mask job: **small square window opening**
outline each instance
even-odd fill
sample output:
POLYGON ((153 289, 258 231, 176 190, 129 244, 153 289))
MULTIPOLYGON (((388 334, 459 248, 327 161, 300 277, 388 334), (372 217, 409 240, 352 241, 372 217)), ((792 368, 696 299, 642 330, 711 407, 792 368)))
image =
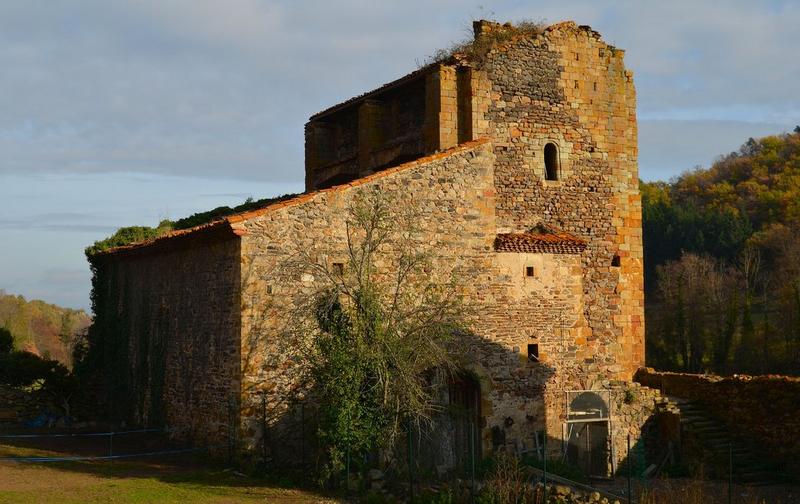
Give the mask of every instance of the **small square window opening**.
POLYGON ((535 272, 534 271, 534 267, 532 266, 527 266, 525 269, 525 276, 528 277, 533 277, 535 272))
POLYGON ((619 267, 620 265, 620 256, 615 254, 612 259, 611 266, 614 267, 619 267))
POLYGON ((332 270, 335 275, 339 275, 339 276, 343 275, 344 271, 344 264, 342 263, 338 263, 338 262, 332 264, 332 270))
POLYGON ((539 360, 539 353, 538 344, 529 344, 527 345, 528 355, 528 360, 531 362, 538 362, 539 360))

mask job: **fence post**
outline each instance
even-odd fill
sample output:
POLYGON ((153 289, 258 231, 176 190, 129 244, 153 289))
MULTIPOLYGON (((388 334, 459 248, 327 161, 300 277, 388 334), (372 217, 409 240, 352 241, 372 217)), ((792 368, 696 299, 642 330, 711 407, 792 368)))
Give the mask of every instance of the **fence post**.
POLYGON ((548 458, 547 449, 547 431, 545 425, 545 429, 543 432, 543 479, 544 499, 545 504, 548 498, 547 479, 547 462, 548 458))
POLYGON ((627 438, 627 480, 628 500, 629 504, 633 504, 632 485, 631 481, 632 479, 632 471, 631 448, 631 442, 630 433, 628 433, 627 438))
POLYGON ((112 457, 113 455, 113 438, 114 434, 113 430, 110 434, 109 439, 109 456, 112 457))
POLYGON ((350 447, 349 442, 346 449, 346 494, 349 495, 350 489, 350 447))
POLYGON ((473 420, 470 420, 470 474, 471 478, 470 493, 470 499, 472 504, 474 504, 475 500, 475 425, 473 420))
POLYGON ((261 420, 262 428, 262 453, 263 461, 265 468, 267 465, 268 446, 267 437, 267 414, 266 395, 262 390, 261 394, 262 404, 262 416, 261 420))
POLYGON ((732 495, 733 473, 733 462, 732 447, 732 443, 729 443, 729 467, 728 490, 728 504, 732 504, 732 495))
POLYGON ((228 464, 233 465, 235 457, 236 445, 236 436, 237 432, 236 425, 237 414, 236 409, 236 401, 233 396, 228 396, 228 464))
POLYGON ((408 446, 409 468, 410 497, 410 501, 409 502, 413 503, 414 499, 414 473, 413 466, 414 462, 413 451, 413 431, 412 426, 409 420, 408 427, 408 446))
POLYGON ((301 467, 305 468, 305 411, 305 407, 304 403, 301 403, 301 467))

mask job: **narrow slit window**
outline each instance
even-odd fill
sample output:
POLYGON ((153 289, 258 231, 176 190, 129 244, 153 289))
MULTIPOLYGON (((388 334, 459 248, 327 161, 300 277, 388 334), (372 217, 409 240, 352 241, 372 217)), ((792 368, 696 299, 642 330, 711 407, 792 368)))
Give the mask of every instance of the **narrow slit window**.
POLYGON ((525 276, 528 277, 533 277, 535 272, 534 271, 534 267, 532 266, 527 266, 525 269, 525 276))
POLYGON ((539 353, 538 344, 529 344, 527 345, 528 353, 528 360, 531 362, 538 362, 539 360, 539 353))
POLYGON ((544 152, 546 176, 546 180, 558 180, 559 164, 559 160, 558 149, 554 143, 549 143, 545 145, 544 152))

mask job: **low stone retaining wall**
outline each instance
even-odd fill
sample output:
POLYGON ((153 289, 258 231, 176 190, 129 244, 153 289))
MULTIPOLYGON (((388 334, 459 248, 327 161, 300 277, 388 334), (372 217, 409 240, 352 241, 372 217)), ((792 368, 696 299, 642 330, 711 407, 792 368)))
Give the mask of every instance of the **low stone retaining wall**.
POLYGON ((695 401, 702 406, 712 415, 726 424, 731 432, 751 441, 755 447, 761 447, 763 452, 768 452, 777 459, 789 462, 796 466, 800 456, 800 378, 774 375, 753 376, 735 375, 731 377, 665 372, 658 372, 650 368, 643 368, 636 373, 635 380, 645 386, 661 390, 664 395, 695 401))
POLYGON ((634 473, 639 473, 652 463, 656 463, 665 453, 668 443, 678 443, 679 418, 676 406, 663 397, 659 389, 643 386, 635 382, 625 382, 611 390, 613 433, 612 441, 615 458, 615 471, 619 472, 627 464, 627 444, 629 435, 636 460, 632 461, 634 465, 634 473))
POLYGON ((33 393, 4 385, 0 385, 0 423, 15 424, 31 418, 37 415, 42 408, 42 404, 33 393))

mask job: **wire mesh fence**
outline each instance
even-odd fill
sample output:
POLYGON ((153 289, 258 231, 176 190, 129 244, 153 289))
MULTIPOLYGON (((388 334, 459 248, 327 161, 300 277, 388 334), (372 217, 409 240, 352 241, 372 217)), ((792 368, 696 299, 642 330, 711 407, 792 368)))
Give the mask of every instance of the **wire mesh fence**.
POLYGON ((37 463, 60 462, 94 461, 154 457, 205 452, 226 448, 228 444, 194 447, 181 447, 169 442, 165 435, 175 432, 173 428, 148 428, 146 429, 129 429, 94 432, 32 432, 0 434, 0 448, 4 448, 3 452, 21 452, 25 455, 0 455, 0 462, 33 462, 37 463))

